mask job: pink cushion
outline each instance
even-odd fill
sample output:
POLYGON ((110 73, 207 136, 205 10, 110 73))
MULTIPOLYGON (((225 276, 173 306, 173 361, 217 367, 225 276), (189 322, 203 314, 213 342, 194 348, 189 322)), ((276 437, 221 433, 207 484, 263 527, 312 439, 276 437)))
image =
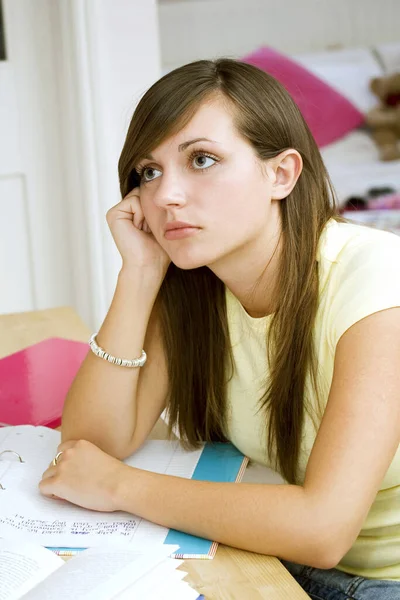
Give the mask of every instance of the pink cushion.
POLYGON ((262 47, 241 59, 241 61, 255 66, 267 72, 277 79, 288 91, 299 107, 317 143, 321 147, 333 142, 359 126, 364 122, 364 115, 346 98, 318 77, 290 58, 269 47, 262 47))

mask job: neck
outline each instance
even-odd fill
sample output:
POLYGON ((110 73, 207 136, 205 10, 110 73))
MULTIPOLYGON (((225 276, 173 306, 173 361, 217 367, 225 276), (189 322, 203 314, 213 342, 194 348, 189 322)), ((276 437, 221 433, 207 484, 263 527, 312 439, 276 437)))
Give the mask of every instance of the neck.
POLYGON ((260 318, 273 313, 276 309, 276 295, 274 291, 278 278, 282 246, 281 223, 279 210, 276 217, 270 227, 265 229, 261 235, 246 244, 216 264, 208 266, 224 283, 240 302, 248 314, 255 318, 260 318))

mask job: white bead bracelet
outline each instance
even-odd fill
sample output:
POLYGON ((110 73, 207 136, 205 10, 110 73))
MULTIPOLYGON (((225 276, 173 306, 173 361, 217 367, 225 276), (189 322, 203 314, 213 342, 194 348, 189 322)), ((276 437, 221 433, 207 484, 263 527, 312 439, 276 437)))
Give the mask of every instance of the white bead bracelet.
POLYGON ((147 359, 146 353, 143 349, 140 358, 130 360, 116 357, 108 353, 102 348, 97 344, 96 339, 97 333, 94 333, 91 337, 89 341, 89 345, 93 353, 97 356, 111 363, 116 365, 130 368, 139 367, 143 367, 147 359))

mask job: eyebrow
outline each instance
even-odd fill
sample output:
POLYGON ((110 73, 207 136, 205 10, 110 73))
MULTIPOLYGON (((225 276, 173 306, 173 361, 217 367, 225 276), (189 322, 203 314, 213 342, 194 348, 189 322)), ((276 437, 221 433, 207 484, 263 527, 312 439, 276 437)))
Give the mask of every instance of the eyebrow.
MULTIPOLYGON (((199 138, 197 138, 187 141, 183 143, 178 146, 178 151, 180 152, 186 150, 190 145, 200 141, 205 141, 213 143, 218 143, 220 142, 203 137, 199 138)), ((143 156, 143 159, 155 160, 153 156, 150 154, 143 156)))

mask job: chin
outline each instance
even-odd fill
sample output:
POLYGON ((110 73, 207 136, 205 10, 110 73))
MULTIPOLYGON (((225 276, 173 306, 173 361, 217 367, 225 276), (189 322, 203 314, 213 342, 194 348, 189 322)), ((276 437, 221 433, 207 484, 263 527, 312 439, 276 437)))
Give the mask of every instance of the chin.
POLYGON ((171 258, 171 262, 177 267, 182 270, 191 270, 199 268, 205 266, 207 266, 207 262, 191 259, 183 259, 179 260, 171 258))
POLYGON ((170 255, 170 258, 177 268, 184 270, 189 270, 196 269, 202 267, 207 266, 216 260, 208 254, 207 256, 193 253, 185 252, 175 255, 170 255))

